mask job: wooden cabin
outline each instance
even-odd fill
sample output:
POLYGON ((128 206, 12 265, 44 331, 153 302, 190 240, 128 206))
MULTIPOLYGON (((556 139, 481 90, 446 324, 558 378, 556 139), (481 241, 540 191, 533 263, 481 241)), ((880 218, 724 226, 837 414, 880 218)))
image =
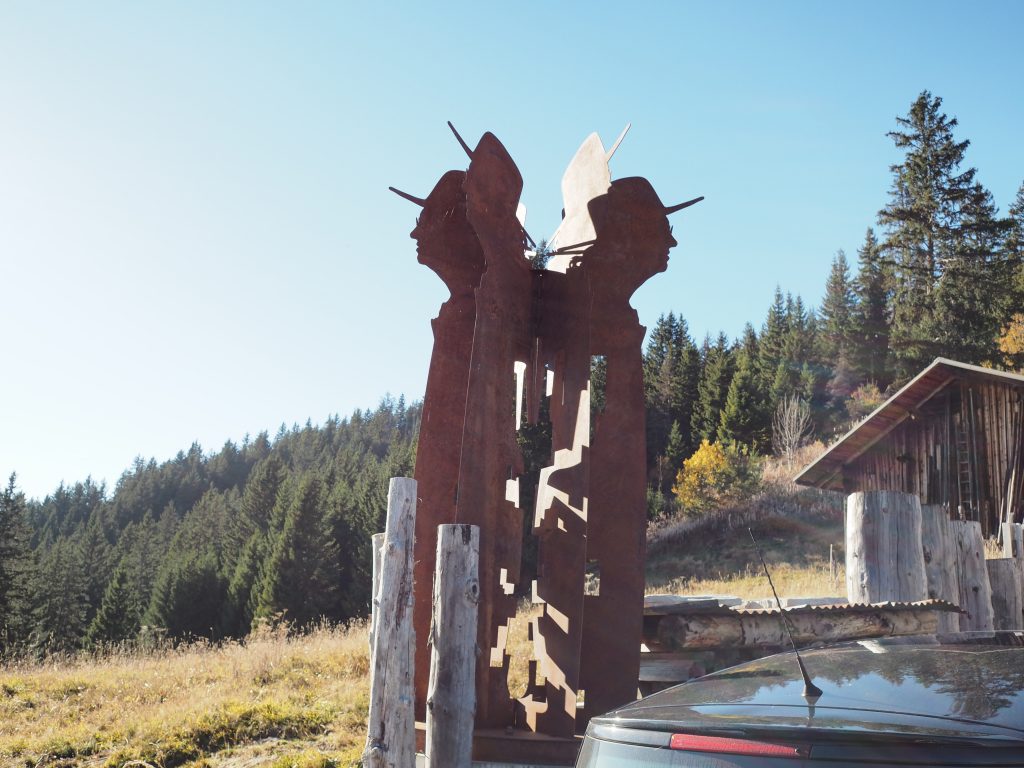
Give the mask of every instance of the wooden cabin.
POLYGON ((953 519, 980 521, 985 537, 996 535, 1001 522, 1022 522, 1024 512, 1024 376, 938 358, 796 476, 799 484, 849 493, 881 490, 902 491, 919 495, 922 504, 945 505, 953 519))

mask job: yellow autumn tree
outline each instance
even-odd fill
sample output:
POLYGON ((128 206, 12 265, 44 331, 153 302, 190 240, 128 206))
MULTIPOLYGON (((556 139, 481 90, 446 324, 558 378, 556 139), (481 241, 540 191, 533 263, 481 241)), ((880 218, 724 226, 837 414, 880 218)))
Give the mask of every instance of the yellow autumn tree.
POLYGON ((673 491, 683 513, 687 515, 699 515, 741 501, 755 493, 760 484, 760 462, 746 447, 733 442, 725 444, 712 443, 705 439, 691 457, 685 460, 677 475, 673 491))
POLYGON ((1024 314, 1016 313, 1005 327, 998 341, 998 348, 1003 354, 1007 365, 1016 370, 1024 370, 1024 314))

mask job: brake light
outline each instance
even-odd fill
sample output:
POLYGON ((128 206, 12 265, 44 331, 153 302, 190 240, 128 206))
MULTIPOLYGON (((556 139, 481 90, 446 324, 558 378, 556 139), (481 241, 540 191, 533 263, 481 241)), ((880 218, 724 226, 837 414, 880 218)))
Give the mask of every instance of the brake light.
POLYGON ((752 740, 687 734, 673 734, 669 745, 671 749, 680 750, 779 757, 801 758, 808 757, 810 753, 810 745, 779 744, 752 740))

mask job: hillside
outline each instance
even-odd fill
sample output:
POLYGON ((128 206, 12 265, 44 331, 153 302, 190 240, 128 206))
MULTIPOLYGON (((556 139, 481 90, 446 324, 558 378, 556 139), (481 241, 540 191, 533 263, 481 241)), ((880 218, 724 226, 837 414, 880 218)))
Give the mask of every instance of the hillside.
MULTIPOLYGON (((262 624, 243 641, 199 642, 177 646, 151 637, 148 644, 9 663, 0 669, 0 764, 30 768, 43 766, 241 768, 327 768, 356 765, 362 749, 368 701, 368 652, 365 622, 346 626, 323 626, 290 635, 287 626, 262 624)), ((652 529, 649 546, 648 592, 731 594, 746 598, 765 597, 769 592, 746 530, 749 524, 759 541, 782 597, 842 593, 842 571, 829 581, 828 545, 832 544, 841 563, 842 519, 835 497, 775 483, 744 504, 689 523, 663 524, 652 529)), ((524 688, 529 645, 525 627, 536 609, 525 601, 510 634, 512 689, 524 688)))

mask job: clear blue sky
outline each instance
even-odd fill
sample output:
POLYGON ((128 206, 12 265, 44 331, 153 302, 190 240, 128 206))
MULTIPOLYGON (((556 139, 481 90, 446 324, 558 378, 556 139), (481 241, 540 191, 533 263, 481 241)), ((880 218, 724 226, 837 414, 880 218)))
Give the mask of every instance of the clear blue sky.
POLYGON ((90 475, 112 486, 136 455, 164 460, 197 440, 208 451, 262 430, 374 406, 385 392, 421 397, 430 351, 429 321, 446 295, 438 278, 415 262, 412 206, 387 192, 389 183, 424 196, 442 172, 467 162, 444 124, 450 118, 472 143, 487 129, 501 138, 523 170, 529 229, 537 239, 551 233, 559 221, 561 172, 584 137, 596 129, 609 144, 628 120, 634 127, 613 161, 613 176, 646 175, 667 203, 705 194, 707 201, 675 217, 676 248, 668 272, 655 278, 633 298, 645 325, 670 309, 685 315, 696 338, 722 330, 734 337, 748 320, 760 325, 777 283, 816 306, 835 250, 853 255, 886 198, 894 149, 885 134, 923 88, 939 95, 972 144, 967 157, 1004 211, 1024 177, 1023 4, 933 2, 891 3, 446 3, 442 5, 346 3, 4 3, 0 20, 0 473, 18 472, 20 487, 34 497, 90 475))

